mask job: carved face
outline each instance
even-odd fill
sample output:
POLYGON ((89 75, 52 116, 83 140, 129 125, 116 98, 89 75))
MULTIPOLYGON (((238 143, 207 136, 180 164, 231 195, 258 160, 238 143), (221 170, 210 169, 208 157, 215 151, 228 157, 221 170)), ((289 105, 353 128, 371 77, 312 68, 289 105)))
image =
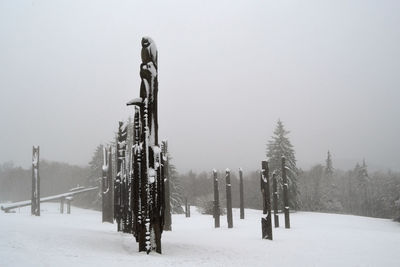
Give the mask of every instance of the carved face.
POLYGON ((142 42, 142 47, 141 56, 143 64, 146 64, 150 62, 153 62, 154 65, 157 70, 157 50, 156 46, 154 42, 151 38, 147 37, 143 37, 142 42))

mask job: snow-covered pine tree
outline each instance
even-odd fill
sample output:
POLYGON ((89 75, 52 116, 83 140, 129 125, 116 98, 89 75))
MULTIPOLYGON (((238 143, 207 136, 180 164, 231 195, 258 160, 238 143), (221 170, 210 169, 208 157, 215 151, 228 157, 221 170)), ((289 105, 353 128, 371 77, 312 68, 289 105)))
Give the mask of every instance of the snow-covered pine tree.
POLYGON ((168 155, 169 163, 169 168, 170 190, 170 194, 171 212, 174 214, 184 214, 183 203, 184 196, 183 198, 183 187, 178 175, 178 173, 174 164, 172 164, 172 159, 173 159, 169 151, 168 155))
POLYGON ((334 205, 332 205, 334 201, 333 197, 334 193, 333 172, 333 167, 331 155, 330 151, 328 149, 327 156, 327 157, 325 161, 325 166, 323 170, 323 174, 319 179, 319 185, 318 192, 319 196, 318 203, 318 208, 325 211, 331 211, 333 207, 332 206, 334 205), (320 179, 323 178, 325 179, 320 179))
POLYGON ((369 199, 370 198, 369 193, 369 186, 368 188, 369 182, 369 177, 367 169, 367 166, 364 159, 363 158, 363 162, 361 166, 358 171, 357 178, 358 188, 359 192, 358 192, 361 204, 361 214, 366 216, 370 216, 369 211, 370 202, 369 199))
POLYGON ((101 210, 101 185, 100 187, 103 161, 103 145, 98 145, 95 150, 92 157, 91 161, 89 163, 90 172, 86 186, 99 186, 99 191, 94 191, 89 193, 85 195, 85 198, 87 198, 87 203, 88 207, 92 207, 98 210, 101 210))
POLYGON ((327 156, 325 170, 325 176, 327 177, 331 177, 333 174, 333 167, 331 155, 329 150, 327 153, 327 156))
POLYGON ((271 172, 276 172, 278 180, 280 186, 279 191, 282 192, 282 184, 281 165, 282 155, 286 158, 287 173, 289 194, 289 201, 291 209, 298 209, 299 205, 298 196, 297 179, 297 175, 298 171, 296 165, 295 150, 294 152, 293 146, 287 136, 290 132, 285 129, 283 124, 281 120, 278 120, 277 125, 275 129, 271 140, 267 143, 266 155, 269 160, 269 166, 271 172))

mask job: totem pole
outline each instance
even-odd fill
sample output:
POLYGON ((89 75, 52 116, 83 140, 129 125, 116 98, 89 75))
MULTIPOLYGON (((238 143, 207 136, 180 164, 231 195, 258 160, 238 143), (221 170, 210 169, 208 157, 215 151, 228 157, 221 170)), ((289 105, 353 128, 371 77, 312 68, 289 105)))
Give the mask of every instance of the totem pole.
POLYGON ((135 146, 133 158, 138 161, 134 165, 133 176, 139 180, 132 182, 138 185, 138 207, 133 209, 134 211, 133 218, 137 223, 134 235, 136 236, 139 243, 139 251, 145 251, 149 253, 153 250, 161 254, 161 236, 164 224, 164 212, 165 206, 164 185, 163 156, 158 141, 158 125, 157 102, 158 87, 157 54, 156 46, 151 38, 145 37, 142 40, 142 49, 141 53, 142 63, 140 67, 141 86, 140 87, 140 97, 128 102, 127 105, 133 105, 139 108, 137 113, 135 107, 135 113, 139 118, 139 128, 135 146))
POLYGON ((112 208, 113 210, 112 195, 112 165, 111 160, 112 162, 111 151, 111 147, 107 148, 103 146, 103 155, 102 178, 102 222, 108 222, 113 223, 113 213, 112 208))
POLYGON ((233 228, 232 207, 232 202, 231 187, 230 174, 230 170, 228 169, 226 169, 226 192, 227 210, 227 218, 228 228, 233 228))
POLYGON ((271 210, 270 188, 268 162, 266 161, 262 161, 261 184, 261 190, 263 197, 263 216, 261 220, 262 228, 262 238, 271 240, 273 239, 272 234, 271 210))
POLYGON ((272 175, 272 179, 273 197, 273 201, 274 219, 274 225, 276 228, 279 227, 279 223, 278 208, 278 193, 276 172, 274 171, 272 175))
POLYGON ((116 160, 117 174, 115 178, 114 185, 114 218, 117 223, 118 231, 123 231, 123 227, 124 223, 123 222, 124 216, 123 212, 124 204, 124 182, 126 176, 125 173, 125 156, 126 148, 127 130, 127 126, 123 122, 119 122, 119 126, 117 135, 116 146, 116 160))
POLYGON ((240 219, 244 219, 245 218, 244 209, 244 193, 243 176, 243 172, 242 168, 239 168, 240 187, 240 219))
POLYGON ((164 164, 164 174, 165 194, 165 219, 164 230, 166 231, 170 231, 172 230, 171 223, 172 225, 171 214, 170 193, 170 185, 169 168, 168 147, 168 143, 165 139, 163 142, 162 140, 162 149, 164 164))
POLYGON ((286 157, 282 156, 282 170, 281 168, 282 173, 283 191, 283 197, 285 224, 285 228, 290 228, 289 208, 289 204, 288 185, 288 181, 286 173, 286 169, 285 158, 286 157))
POLYGON ((219 228, 220 226, 220 213, 219 196, 218 181, 217 170, 214 169, 213 171, 213 175, 214 193, 214 224, 215 228, 219 228))
POLYGON ((33 215, 40 216, 40 186, 39 165, 39 147, 40 146, 36 147, 33 146, 32 161, 32 186, 31 207, 31 214, 33 215))
MULTIPOLYGON (((141 187, 141 177, 142 163, 141 165, 142 153, 140 135, 140 109, 137 107, 135 107, 134 118, 134 142, 132 148, 132 167, 133 171, 132 176, 132 203, 133 221, 132 230, 137 242, 139 242, 139 229, 143 230, 142 216, 141 187)), ((142 241, 141 251, 145 250, 145 246, 142 241)))

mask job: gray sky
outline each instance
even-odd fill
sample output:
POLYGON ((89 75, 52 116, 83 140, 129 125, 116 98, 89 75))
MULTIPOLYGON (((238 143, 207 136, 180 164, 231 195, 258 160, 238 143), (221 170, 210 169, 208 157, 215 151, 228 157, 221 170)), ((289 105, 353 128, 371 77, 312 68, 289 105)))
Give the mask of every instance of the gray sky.
POLYGON ((174 162, 180 171, 232 168, 257 169, 265 155, 265 148, 279 117, 291 133, 290 138, 295 148, 299 167, 305 168, 324 161, 328 148, 332 153, 337 167, 349 168, 365 157, 367 163, 378 168, 400 169, 400 105, 400 1, 247 1, 185 1, 0 1, 0 163, 10 160, 27 168, 31 160, 31 146, 38 143, 41 147, 41 158, 83 165, 89 161, 96 146, 112 139, 119 120, 127 118, 133 111, 124 104, 139 95, 140 40, 142 36, 151 36, 156 42, 159 52, 159 114, 160 138, 168 138, 174 162))

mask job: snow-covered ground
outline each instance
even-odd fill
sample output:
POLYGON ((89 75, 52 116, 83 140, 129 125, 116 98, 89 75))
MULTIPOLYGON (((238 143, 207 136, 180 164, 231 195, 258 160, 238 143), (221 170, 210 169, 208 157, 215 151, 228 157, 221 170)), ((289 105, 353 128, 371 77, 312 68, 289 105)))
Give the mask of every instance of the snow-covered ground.
MULTIPOLYGON (((30 207, 22 208, 14 213, 0 213, 0 266, 143 266, 316 266, 400 266, 400 224, 389 220, 343 215, 303 212, 291 214, 291 229, 278 228, 273 231, 274 241, 261 240, 260 211, 254 210, 246 210, 246 220, 239 220, 239 211, 234 209, 234 229, 227 229, 226 217, 221 217, 221 228, 214 230, 212 217, 198 214, 192 206, 192 218, 186 218, 182 215, 173 215, 173 232, 163 232, 162 240, 163 248, 163 255, 139 253, 134 238, 130 235, 117 232, 115 224, 101 223, 101 212, 72 207, 72 214, 59 214, 59 204, 51 203, 42 203, 40 217, 30 216, 30 207)), ((282 224, 283 216, 279 215, 282 224)))

